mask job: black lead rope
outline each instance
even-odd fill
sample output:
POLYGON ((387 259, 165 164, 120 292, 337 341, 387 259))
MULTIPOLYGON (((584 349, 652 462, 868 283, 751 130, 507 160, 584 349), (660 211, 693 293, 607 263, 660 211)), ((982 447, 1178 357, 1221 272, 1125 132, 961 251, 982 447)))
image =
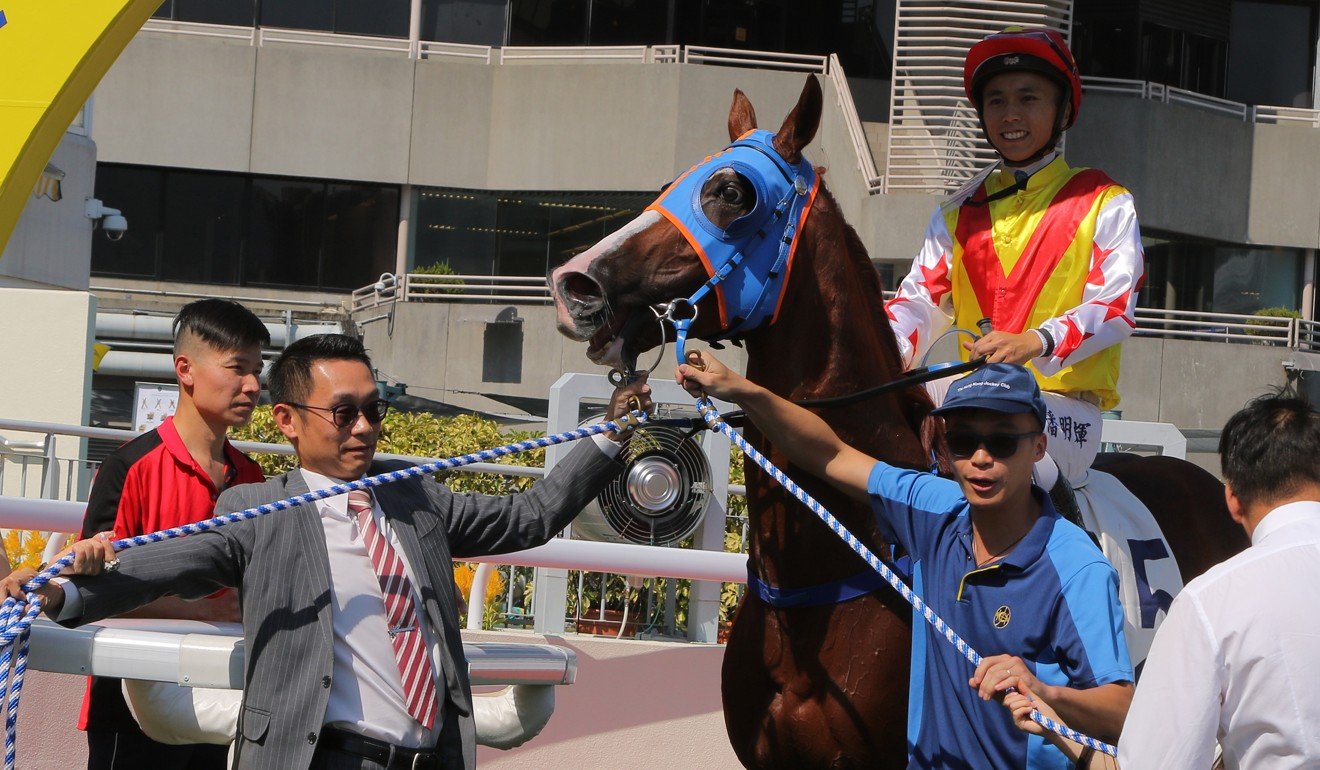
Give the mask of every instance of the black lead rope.
MULTIPOLYGON (((888 393, 902 390, 935 380, 972 371, 981 367, 987 362, 984 356, 964 362, 944 362, 908 371, 897 379, 868 389, 840 396, 794 401, 796 405, 808 408, 833 407, 847 405, 888 393)), ((702 417, 674 418, 648 421, 648 426, 682 427, 690 430, 689 437, 708 428, 702 417)), ((739 410, 723 414, 722 419, 734 428, 741 427, 745 424, 746 416, 744 411, 739 410)))

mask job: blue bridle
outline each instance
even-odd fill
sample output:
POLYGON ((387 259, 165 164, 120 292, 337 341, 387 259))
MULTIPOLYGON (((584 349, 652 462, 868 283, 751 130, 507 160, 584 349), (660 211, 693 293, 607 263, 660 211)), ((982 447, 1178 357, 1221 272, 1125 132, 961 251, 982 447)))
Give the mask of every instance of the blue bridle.
POLYGON ((722 330, 714 339, 727 339, 776 320, 801 229, 820 185, 814 167, 804 158, 793 164, 783 159, 773 145, 774 133, 755 129, 679 177, 647 208, 661 214, 680 231, 702 261, 710 277, 687 298, 670 302, 663 317, 675 327, 677 360, 684 363, 686 338, 696 315, 696 304, 714 289, 716 293, 722 330), (722 230, 702 211, 701 190, 712 175, 729 168, 748 180, 755 192, 754 208, 722 230), (692 315, 683 318, 677 315, 682 305, 687 305, 692 315))

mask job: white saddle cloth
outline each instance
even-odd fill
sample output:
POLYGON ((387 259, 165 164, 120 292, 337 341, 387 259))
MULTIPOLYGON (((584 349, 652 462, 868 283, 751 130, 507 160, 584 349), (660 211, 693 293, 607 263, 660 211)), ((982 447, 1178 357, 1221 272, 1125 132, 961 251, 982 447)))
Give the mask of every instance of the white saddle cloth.
POLYGON ((1102 550, 1118 572, 1120 600, 1125 614, 1125 632, 1134 670, 1138 676, 1150 649, 1157 628, 1167 614, 1170 603, 1183 586, 1183 580, 1170 548, 1153 516, 1145 506, 1112 475, 1092 469, 1075 489, 1083 522, 1088 530, 1098 535, 1102 550))

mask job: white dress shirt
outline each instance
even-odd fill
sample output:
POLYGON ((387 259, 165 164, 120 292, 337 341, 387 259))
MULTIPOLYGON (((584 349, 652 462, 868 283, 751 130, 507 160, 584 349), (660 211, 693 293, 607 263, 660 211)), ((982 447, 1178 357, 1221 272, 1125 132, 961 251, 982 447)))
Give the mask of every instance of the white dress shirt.
POLYGON ((1186 768, 1204 770, 1211 766, 1217 740, 1221 744, 1227 769, 1269 770, 1320 767, 1320 501, 1285 504, 1266 515, 1252 533, 1252 546, 1190 582, 1174 601, 1155 639, 1125 722, 1119 745, 1119 765, 1125 770, 1186 768))
MULTIPOLYGON (((315 502, 324 530, 330 566, 334 664, 325 724, 407 748, 433 747, 445 718, 439 710, 432 730, 426 729, 408 713, 402 680, 394 655, 380 583, 355 518, 348 511, 346 493, 315 502)), ((441 649, 426 617, 417 586, 416 573, 374 494, 372 514, 379 530, 403 562, 405 573, 412 585, 412 598, 432 664, 437 692, 443 701, 445 685, 441 672, 441 649)), ((302 468, 300 472, 312 492, 343 482, 302 468)))

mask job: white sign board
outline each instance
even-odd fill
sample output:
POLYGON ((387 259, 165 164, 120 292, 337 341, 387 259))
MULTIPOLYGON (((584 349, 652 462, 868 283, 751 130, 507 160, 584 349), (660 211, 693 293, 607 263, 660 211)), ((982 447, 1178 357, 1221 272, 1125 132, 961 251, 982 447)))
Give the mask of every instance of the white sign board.
POLYGON ((143 383, 138 381, 135 385, 135 392, 132 424, 135 431, 144 432, 153 430, 160 426, 166 418, 173 415, 178 406, 178 384, 143 383))

